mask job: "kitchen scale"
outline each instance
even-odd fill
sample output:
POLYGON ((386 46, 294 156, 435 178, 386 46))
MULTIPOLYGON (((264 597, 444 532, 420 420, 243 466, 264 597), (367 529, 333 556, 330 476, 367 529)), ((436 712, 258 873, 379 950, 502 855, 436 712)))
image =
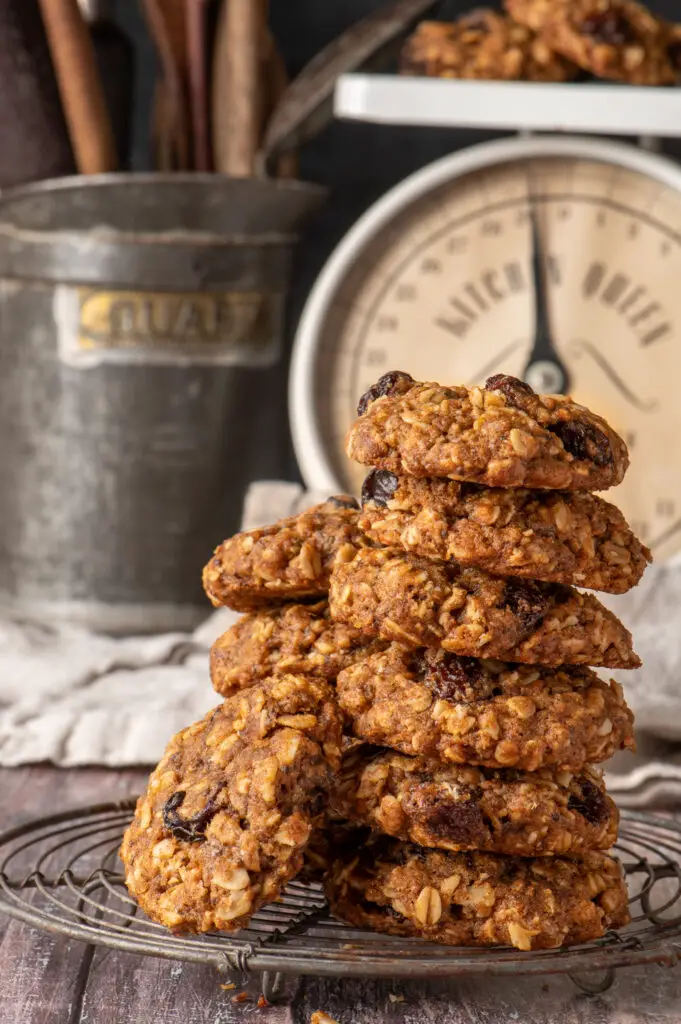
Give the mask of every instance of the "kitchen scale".
POLYGON ((340 77, 335 94, 338 116, 382 123, 490 127, 524 132, 562 130, 637 136, 643 145, 562 135, 517 136, 474 146, 429 164, 394 188, 364 214, 333 252, 309 297, 296 338, 291 371, 290 404, 294 442, 305 483, 316 490, 358 492, 365 470, 348 462, 343 439, 354 417, 358 397, 385 371, 401 368, 419 379, 473 385, 500 371, 525 378, 537 391, 566 393, 605 416, 628 442, 632 468, 613 498, 659 561, 681 548, 681 167, 647 149, 642 134, 681 135, 681 90, 602 85, 470 82, 353 74, 340 77))

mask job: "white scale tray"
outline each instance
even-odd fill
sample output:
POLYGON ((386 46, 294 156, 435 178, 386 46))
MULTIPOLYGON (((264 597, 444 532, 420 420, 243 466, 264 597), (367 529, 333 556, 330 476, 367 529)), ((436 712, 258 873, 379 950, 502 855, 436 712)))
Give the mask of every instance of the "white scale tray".
POLYGON ((659 88, 587 83, 551 83, 471 81, 354 73, 341 76, 337 81, 334 100, 335 115, 339 118, 383 124, 508 130, 555 131, 658 137, 676 137, 681 135, 681 88, 659 88))

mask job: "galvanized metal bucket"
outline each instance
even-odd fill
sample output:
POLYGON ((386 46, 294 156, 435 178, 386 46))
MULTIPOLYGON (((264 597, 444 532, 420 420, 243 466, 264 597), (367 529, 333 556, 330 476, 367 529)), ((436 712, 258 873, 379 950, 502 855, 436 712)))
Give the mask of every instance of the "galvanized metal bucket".
POLYGON ((191 627, 208 609, 200 587, 200 570, 216 540, 237 528, 244 489, 251 479, 276 475, 286 429, 285 376, 282 353, 284 307, 293 247, 300 222, 323 200, 323 189, 295 182, 233 180, 218 176, 171 174, 63 179, 6 193, 0 198, 0 610, 50 619, 63 618, 114 633, 191 627))

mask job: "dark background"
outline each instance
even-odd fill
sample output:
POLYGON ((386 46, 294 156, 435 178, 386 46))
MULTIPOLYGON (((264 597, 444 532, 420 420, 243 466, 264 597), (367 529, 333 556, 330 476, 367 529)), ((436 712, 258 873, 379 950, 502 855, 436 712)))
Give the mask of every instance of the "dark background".
MULTIPOLYGON (((363 211, 396 182, 440 156, 499 134, 480 131, 424 128, 401 128, 334 122, 304 147, 301 157, 301 178, 325 185, 330 191, 328 203, 307 229, 297 256, 290 306, 289 345, 306 295, 332 248, 363 211)), ((358 19, 385 5, 386 0, 270 0, 271 23, 291 76, 295 75, 319 50, 358 19)), ((113 9, 117 20, 135 41, 137 55, 136 96, 133 167, 140 170, 149 168, 149 112, 156 69, 155 55, 136 0, 114 0, 113 9)), ((441 0, 429 16, 452 17, 481 4, 463 0, 441 0)), ((650 0, 649 9, 668 18, 681 20, 681 0, 650 0)), ((298 475, 290 449, 280 465, 280 477, 291 479, 298 475)), ((284 418, 287 366, 282 367, 281 404, 284 418)), ((664 144, 664 150, 681 158, 681 145, 675 142, 664 144)), ((499 8, 501 4, 492 2, 485 6, 499 8)))

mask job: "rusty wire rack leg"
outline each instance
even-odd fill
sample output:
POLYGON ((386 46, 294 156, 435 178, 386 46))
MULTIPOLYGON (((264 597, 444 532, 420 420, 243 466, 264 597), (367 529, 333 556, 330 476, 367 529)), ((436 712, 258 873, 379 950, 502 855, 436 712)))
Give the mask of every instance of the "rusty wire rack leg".
POLYGON ((268 1002, 273 1004, 290 1002, 294 999, 302 980, 300 976, 284 976, 281 972, 267 971, 263 971, 261 977, 262 994, 268 1002), (286 981, 290 982, 288 986, 284 983, 286 981))
POLYGON ((586 994, 593 995, 601 994, 609 990, 612 986, 615 980, 615 971, 612 967, 605 970, 600 978, 596 974, 589 972, 580 973, 574 972, 569 972, 568 976, 575 986, 586 994))

